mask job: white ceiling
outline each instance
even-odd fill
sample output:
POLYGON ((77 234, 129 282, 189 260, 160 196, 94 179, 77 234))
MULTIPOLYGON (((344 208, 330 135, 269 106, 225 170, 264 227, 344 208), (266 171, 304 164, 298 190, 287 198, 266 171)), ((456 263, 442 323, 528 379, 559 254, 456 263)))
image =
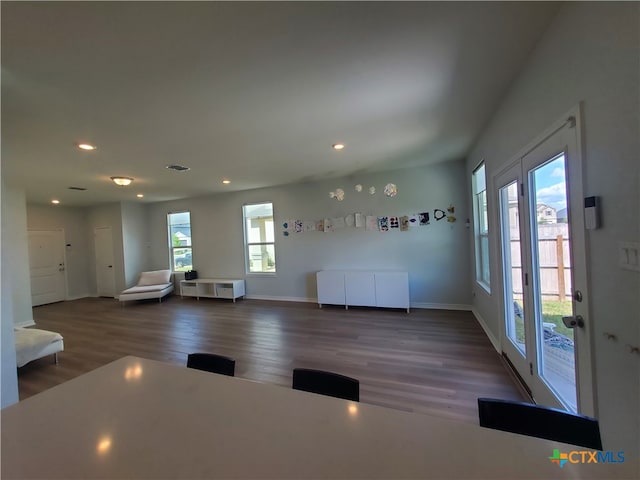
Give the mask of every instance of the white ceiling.
POLYGON ((558 7, 557 3, 527 2, 437 2, 417 3, 383 2, 65 2, 2 2, 2 173, 5 183, 26 188, 28 202, 45 203, 56 197, 65 205, 89 205, 111 201, 136 200, 135 193, 144 193, 144 201, 158 201, 232 190, 240 190, 462 159, 496 108, 558 7), (116 187, 108 178, 114 175, 135 177, 131 187, 116 187), (97 144, 96 152, 81 152, 73 145, 83 141, 97 144), (190 166, 191 170, 180 174, 165 168, 169 163, 190 166), (342 152, 333 152, 331 145, 339 141, 347 145, 342 152), (86 187, 84 192, 67 190, 69 186, 86 187), (220 183, 224 177, 233 181, 227 187, 220 183))

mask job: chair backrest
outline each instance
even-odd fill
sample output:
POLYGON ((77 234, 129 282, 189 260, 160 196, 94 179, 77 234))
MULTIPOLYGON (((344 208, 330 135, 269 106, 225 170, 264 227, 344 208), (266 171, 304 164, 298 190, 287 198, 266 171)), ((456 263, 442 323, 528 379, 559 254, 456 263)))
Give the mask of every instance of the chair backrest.
POLYGON ((479 422, 481 426, 545 439, 602 450, 602 443, 597 419, 549 407, 540 406, 535 404, 487 398, 478 398, 479 422))
POLYGON ((357 379, 331 372, 320 370, 297 368, 293 370, 293 389, 301 390, 314 393, 355 401, 359 401, 359 382, 357 379))
POLYGON ((190 368, 221 374, 229 376, 234 376, 235 370, 235 360, 229 357, 208 353, 193 353, 188 355, 187 363, 187 367, 190 368))

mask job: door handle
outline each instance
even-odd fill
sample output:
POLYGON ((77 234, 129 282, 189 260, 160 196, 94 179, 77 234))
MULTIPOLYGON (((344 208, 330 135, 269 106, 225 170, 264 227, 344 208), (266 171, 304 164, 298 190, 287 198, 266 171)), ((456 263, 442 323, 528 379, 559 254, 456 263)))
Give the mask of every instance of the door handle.
POLYGON ((582 316, 578 315, 574 316, 570 316, 562 317, 562 320, 565 326, 572 329, 576 327, 576 326, 582 328, 584 327, 584 320, 582 316))
POLYGON ((108 265, 108 268, 112 268, 112 265, 108 265))

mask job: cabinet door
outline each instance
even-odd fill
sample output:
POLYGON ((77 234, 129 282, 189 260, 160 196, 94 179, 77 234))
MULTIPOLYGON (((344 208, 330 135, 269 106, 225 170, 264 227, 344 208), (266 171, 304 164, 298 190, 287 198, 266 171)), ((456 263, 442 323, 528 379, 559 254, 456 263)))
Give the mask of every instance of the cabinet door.
POLYGON ((236 298, 245 296, 245 284, 244 280, 237 280, 233 282, 234 296, 236 298))
POLYGON ((346 304, 352 306, 376 306, 376 299, 374 273, 372 272, 345 272, 345 279, 346 304))
POLYGON ((376 306, 380 307, 395 308, 409 308, 409 298, 408 273, 404 272, 381 272, 375 274, 376 306))
POLYGON ((317 286, 318 304, 326 304, 345 305, 345 289, 344 272, 336 271, 319 271, 317 274, 317 286))

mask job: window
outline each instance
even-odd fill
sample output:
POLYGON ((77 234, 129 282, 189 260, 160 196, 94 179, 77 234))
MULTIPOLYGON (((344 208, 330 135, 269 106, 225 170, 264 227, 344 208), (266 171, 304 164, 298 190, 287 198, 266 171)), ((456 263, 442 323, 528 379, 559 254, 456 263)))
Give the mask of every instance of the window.
POLYGON ((488 216, 485 167, 484 162, 473 172, 473 201, 474 229, 476 261, 476 279, 488 292, 490 287, 489 247, 488 226, 488 216))
POLYGON ((187 271, 192 269, 192 247, 190 217, 190 212, 169 213, 167 217, 168 229, 170 257, 170 261, 173 271, 187 271))
POLYGON ((246 268, 247 273, 276 273, 276 263, 274 237, 273 203, 262 203, 243 206, 243 216, 244 220, 246 268))

